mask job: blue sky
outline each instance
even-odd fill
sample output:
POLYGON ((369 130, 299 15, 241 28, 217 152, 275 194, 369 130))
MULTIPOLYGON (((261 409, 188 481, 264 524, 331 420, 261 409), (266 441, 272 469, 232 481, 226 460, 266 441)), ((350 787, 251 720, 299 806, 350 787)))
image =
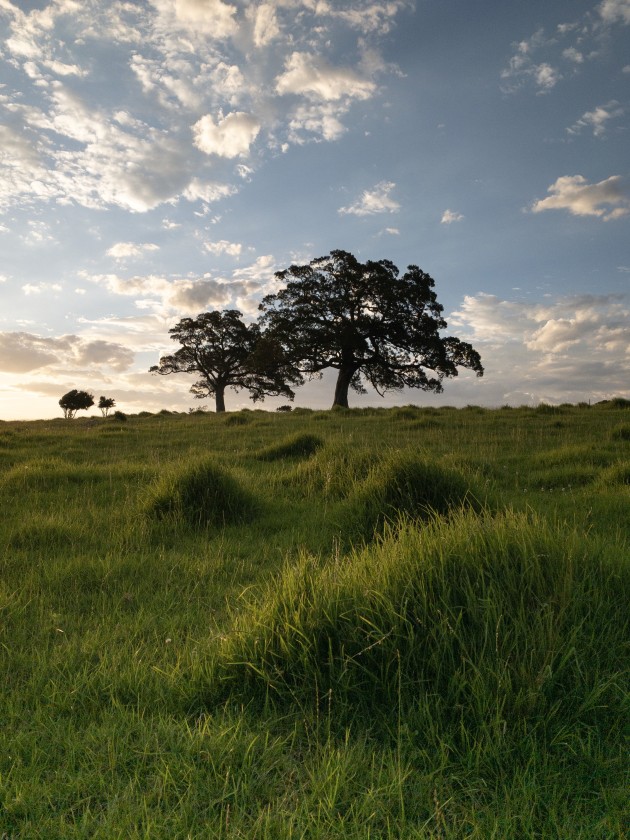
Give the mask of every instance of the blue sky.
MULTIPOLYGON (((440 396, 411 392, 351 397, 353 404, 517 405, 630 396, 630 0, 531 0, 527 3, 459 0, 269 0, 262 2, 235 0, 0 0, 0 419, 59 417, 58 397, 73 387, 112 397, 125 412, 196 407, 185 376, 155 377, 147 372, 163 352, 175 350, 167 331, 178 319, 210 309, 237 308, 255 318, 260 297, 277 288, 273 272, 340 248, 364 259, 391 259, 401 270, 414 263, 432 275, 452 333, 473 343, 487 368, 483 380, 463 372, 440 396)), ((333 385, 328 377, 299 388, 295 405, 329 407, 333 385)), ((250 405, 246 393, 227 395, 228 410, 250 405)))

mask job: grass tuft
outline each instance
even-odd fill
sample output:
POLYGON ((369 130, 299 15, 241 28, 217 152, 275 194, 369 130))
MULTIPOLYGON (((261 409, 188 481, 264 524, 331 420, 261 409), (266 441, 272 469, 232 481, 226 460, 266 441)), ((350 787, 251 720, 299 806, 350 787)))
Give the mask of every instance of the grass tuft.
POLYGON ((401 514, 416 519, 427 519, 436 514, 445 515, 451 511, 464 505, 479 506, 465 477, 457 470, 441 465, 434 460, 404 453, 392 453, 380 464, 350 498, 342 516, 343 530, 354 537, 369 539, 382 530, 385 523, 395 522, 401 514))
POLYGON ((312 434, 304 433, 295 435, 274 445, 265 448, 260 451, 257 456, 259 460, 266 461, 273 461, 291 458, 303 458, 308 457, 316 453, 319 448, 323 446, 324 442, 320 437, 312 434))
POLYGON ((150 518, 180 520, 195 527, 218 526, 248 522, 255 517, 257 506, 255 499, 241 487, 238 481, 224 469, 218 467, 214 461, 208 459, 189 463, 183 469, 166 471, 148 491, 142 503, 143 510, 150 518))

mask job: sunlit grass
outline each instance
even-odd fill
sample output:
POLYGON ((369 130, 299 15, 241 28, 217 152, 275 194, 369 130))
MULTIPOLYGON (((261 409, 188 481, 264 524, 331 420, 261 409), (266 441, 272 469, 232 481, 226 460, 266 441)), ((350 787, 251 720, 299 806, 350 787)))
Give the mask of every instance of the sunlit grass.
POLYGON ((1 424, 0 433, 0 659, 1 667, 0 832, 12 838, 424 838, 625 837, 628 769, 621 732, 628 715, 627 620, 630 508, 628 408, 615 404, 489 410, 404 408, 317 412, 172 415, 1 424))

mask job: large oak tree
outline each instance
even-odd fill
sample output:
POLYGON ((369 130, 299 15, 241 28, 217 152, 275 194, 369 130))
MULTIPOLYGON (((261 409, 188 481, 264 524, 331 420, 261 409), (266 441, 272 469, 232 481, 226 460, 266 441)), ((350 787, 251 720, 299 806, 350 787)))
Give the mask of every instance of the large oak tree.
POLYGON ((348 407, 348 388, 365 393, 364 382, 371 384, 379 394, 406 387, 441 392, 443 378, 456 376, 458 367, 469 368, 481 376, 483 371, 479 354, 469 344, 441 333, 448 326, 442 316, 443 308, 437 301, 433 278, 412 264, 402 276, 392 262, 385 260, 361 263, 349 252, 334 250, 329 255, 318 258, 305 265, 293 265, 275 275, 286 284, 279 292, 265 296, 260 306, 263 313, 260 322, 283 346, 290 357, 307 377, 320 376, 323 369, 332 368, 338 371, 333 406, 348 407))
POLYGON ((301 374, 288 362, 281 344, 263 335, 258 324, 245 325, 240 311, 234 310, 204 312, 194 318, 182 318, 169 332, 171 338, 182 345, 175 353, 161 357, 158 365, 150 367, 151 372, 166 375, 173 373, 198 373, 199 378, 190 389, 196 398, 215 397, 216 412, 225 412, 225 389, 230 388, 248 390, 255 401, 264 399, 264 395, 283 396, 293 400, 294 394, 289 385, 302 382, 301 374))

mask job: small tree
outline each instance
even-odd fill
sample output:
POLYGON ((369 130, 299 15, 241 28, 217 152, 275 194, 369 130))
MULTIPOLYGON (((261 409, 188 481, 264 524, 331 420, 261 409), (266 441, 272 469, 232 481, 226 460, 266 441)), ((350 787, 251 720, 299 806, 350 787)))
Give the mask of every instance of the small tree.
POLYGON ((110 409, 114 407, 116 403, 113 398, 107 398, 102 395, 99 399, 98 407, 101 411, 103 417, 107 417, 110 409))
POLYGON ((58 401, 62 409, 66 419, 73 419, 78 410, 88 410, 94 403, 94 399, 93 395, 85 391, 74 389, 67 393, 58 401))
POLYGON ((402 277, 394 264, 386 260, 361 264, 351 253, 337 250, 306 265, 293 265, 275 276, 287 285, 277 293, 266 296, 261 303, 261 324, 283 347, 289 358, 309 377, 318 377, 327 367, 338 370, 333 406, 348 407, 348 388, 364 394, 363 382, 370 383, 381 396, 386 390, 399 390, 405 387, 442 392, 442 378, 456 376, 458 366, 469 368, 481 376, 483 371, 479 355, 470 345, 456 338, 440 335, 447 325, 442 316, 443 308, 437 301, 432 278, 412 264, 402 277))
POLYGON ((242 320, 242 315, 237 309, 202 313, 195 318, 183 318, 169 332, 171 337, 182 345, 174 354, 163 356, 158 365, 150 367, 150 372, 165 375, 181 372, 198 374, 200 378, 189 388, 198 400, 214 395, 217 412, 225 412, 225 390, 230 387, 249 391, 254 401, 261 400, 267 395, 281 395, 293 400, 294 394, 289 385, 301 382, 301 376, 291 364, 279 343, 263 335, 258 324, 246 325, 242 320))

